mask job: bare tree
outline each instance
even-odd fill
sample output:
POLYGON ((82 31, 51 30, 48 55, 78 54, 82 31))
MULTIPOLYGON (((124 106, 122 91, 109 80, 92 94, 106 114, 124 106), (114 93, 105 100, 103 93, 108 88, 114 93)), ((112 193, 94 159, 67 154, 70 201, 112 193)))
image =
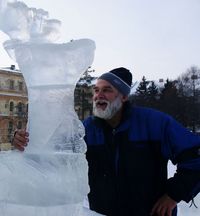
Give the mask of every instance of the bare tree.
POLYGON ((193 132, 196 132, 197 127, 199 127, 200 125, 200 79, 200 69, 196 66, 191 66, 190 68, 177 79, 177 87, 179 95, 183 98, 184 98, 183 102, 184 102, 183 106, 184 106, 187 112, 187 121, 188 126, 192 129, 193 132))

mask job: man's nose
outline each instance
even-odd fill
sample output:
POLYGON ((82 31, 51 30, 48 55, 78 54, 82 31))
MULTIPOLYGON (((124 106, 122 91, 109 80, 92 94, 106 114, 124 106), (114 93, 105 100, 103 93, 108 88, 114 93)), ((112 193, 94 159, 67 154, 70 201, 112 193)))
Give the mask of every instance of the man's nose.
POLYGON ((99 91, 97 95, 98 99, 102 99, 105 98, 105 93, 104 95, 103 91, 99 91))

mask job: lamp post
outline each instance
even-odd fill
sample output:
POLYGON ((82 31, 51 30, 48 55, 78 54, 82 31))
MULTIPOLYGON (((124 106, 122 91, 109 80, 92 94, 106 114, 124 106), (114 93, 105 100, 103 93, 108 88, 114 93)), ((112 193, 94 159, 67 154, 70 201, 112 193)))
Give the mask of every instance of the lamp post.
POLYGON ((193 106, 192 111, 193 111, 192 115, 193 113, 192 118, 192 131, 195 132, 196 132, 196 119, 195 115, 197 110, 196 109, 196 87, 195 82, 198 78, 198 77, 195 73, 194 71, 191 77, 192 81, 192 89, 193 93, 192 102, 193 106))

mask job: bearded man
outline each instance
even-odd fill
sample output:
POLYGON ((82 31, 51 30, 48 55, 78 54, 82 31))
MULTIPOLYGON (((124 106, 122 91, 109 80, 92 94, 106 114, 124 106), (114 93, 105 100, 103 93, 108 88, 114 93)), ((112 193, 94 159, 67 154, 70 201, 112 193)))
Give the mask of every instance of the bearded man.
MULTIPOLYGON (((188 202, 194 198, 200 190, 200 137, 192 133, 182 126, 171 117, 153 109, 131 106, 128 100, 132 81, 132 74, 125 68, 117 68, 100 76, 94 88, 93 101, 93 111, 94 115, 88 118, 83 122, 86 134, 85 139, 88 148, 86 154, 89 167, 89 178, 90 192, 88 195, 90 209, 102 214, 109 216, 177 216, 177 211, 176 204, 182 200, 188 202), (177 173, 171 178, 167 179, 167 163, 170 159, 172 163, 177 165, 177 173)), ((18 131, 14 138, 14 146, 22 151, 28 142, 28 134, 24 131, 18 131)))

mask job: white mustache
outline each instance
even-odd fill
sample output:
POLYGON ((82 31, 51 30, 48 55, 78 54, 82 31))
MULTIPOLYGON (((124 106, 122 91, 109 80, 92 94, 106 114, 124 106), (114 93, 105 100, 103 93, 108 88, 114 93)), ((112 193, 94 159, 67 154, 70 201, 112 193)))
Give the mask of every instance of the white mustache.
POLYGON ((94 102, 95 106, 99 103, 106 103, 108 106, 109 102, 106 100, 97 100, 94 102))

